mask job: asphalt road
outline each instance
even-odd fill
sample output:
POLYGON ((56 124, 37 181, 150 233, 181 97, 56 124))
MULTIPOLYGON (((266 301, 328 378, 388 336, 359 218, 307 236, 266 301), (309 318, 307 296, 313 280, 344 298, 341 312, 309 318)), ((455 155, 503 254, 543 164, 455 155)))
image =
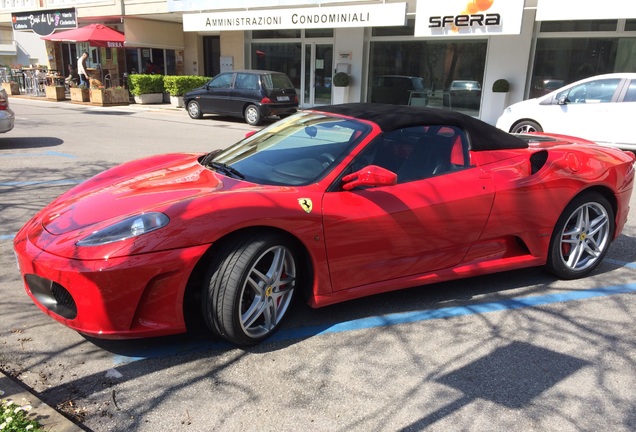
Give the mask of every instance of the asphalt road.
POLYGON ((0 368, 39 393, 45 402, 75 416, 87 430, 100 431, 416 431, 599 431, 636 431, 636 212, 631 215, 623 235, 613 244, 607 259, 588 279, 561 282, 539 269, 529 269, 410 289, 313 310, 298 302, 276 336, 256 347, 241 350, 202 333, 129 341, 103 341, 85 338, 48 318, 30 302, 21 283, 12 250, 12 236, 36 211, 73 185, 116 164, 150 154, 180 151, 205 151, 226 146, 254 129, 238 120, 206 118, 195 122, 182 111, 122 107, 106 109, 51 102, 11 99, 17 115, 16 129, 0 138, 0 368))

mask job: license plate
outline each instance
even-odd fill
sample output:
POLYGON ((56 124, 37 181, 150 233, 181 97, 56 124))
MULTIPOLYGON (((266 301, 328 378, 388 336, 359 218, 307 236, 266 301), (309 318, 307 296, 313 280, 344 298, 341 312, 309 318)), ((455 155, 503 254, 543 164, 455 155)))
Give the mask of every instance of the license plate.
POLYGON ((279 101, 288 101, 290 100, 289 96, 278 96, 277 99, 279 101))

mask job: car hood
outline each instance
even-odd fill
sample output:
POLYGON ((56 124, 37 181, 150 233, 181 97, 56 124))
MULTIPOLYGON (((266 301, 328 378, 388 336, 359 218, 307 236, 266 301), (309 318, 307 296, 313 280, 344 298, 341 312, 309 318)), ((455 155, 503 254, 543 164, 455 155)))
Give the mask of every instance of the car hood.
POLYGON ((198 155, 186 155, 165 155, 131 162, 106 171, 84 183, 72 189, 45 208, 41 218, 43 226, 50 234, 58 235, 106 221, 115 222, 128 216, 155 210, 160 211, 178 203, 225 188, 222 181, 216 174, 198 164, 198 155))

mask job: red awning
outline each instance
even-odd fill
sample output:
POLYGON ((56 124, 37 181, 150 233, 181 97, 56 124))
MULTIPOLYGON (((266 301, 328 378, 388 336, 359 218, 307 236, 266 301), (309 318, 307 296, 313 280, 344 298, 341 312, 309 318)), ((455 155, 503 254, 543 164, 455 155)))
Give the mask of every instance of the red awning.
POLYGON ((99 24, 90 24, 90 25, 71 30, 57 32, 47 36, 41 37, 41 39, 53 41, 80 42, 87 42, 92 46, 99 47, 124 48, 125 37, 122 33, 109 27, 99 24))

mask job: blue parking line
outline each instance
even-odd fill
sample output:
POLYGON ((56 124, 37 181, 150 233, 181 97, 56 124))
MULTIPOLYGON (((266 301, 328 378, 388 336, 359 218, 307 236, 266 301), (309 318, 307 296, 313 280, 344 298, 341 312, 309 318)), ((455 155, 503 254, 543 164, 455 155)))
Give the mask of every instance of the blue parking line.
MULTIPOLYGON (((488 313, 537 307, 557 303, 582 300, 599 297, 636 292, 636 283, 619 285, 535 296, 514 298, 500 301, 473 304, 469 305, 392 314, 359 319, 338 323, 288 329, 282 328, 271 336, 265 343, 272 343, 289 341, 330 334, 419 322, 423 321, 450 318, 471 315, 480 315, 488 313)), ((193 344, 177 347, 165 347, 155 350, 149 350, 140 356, 130 357, 119 355, 115 356, 113 360, 115 364, 127 363, 139 360, 164 357, 170 355, 208 350, 222 350, 232 346, 226 342, 212 342, 214 343, 193 344)))
POLYGON ((48 152, 36 153, 0 153, 0 157, 26 157, 24 156, 33 157, 46 157, 53 156, 69 158, 76 158, 78 157, 73 155, 52 151, 46 151, 48 152))
POLYGON ((13 234, 9 234, 11 235, 0 235, 0 241, 13 240, 13 238, 16 236, 13 234))

